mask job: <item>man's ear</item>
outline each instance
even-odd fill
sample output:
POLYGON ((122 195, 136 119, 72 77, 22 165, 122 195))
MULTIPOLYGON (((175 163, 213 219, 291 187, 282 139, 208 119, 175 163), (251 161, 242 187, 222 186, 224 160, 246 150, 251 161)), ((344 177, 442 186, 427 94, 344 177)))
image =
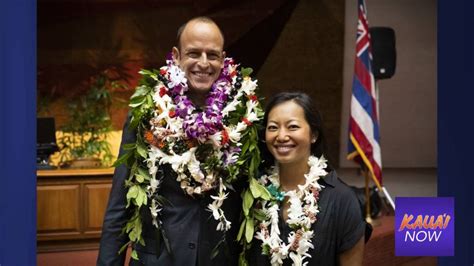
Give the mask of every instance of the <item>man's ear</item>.
POLYGON ((177 65, 179 65, 180 57, 180 53, 177 47, 173 47, 172 50, 172 54, 173 62, 177 65))
POLYGON ((222 53, 222 63, 221 70, 224 66, 224 62, 223 64, 225 57, 226 59, 226 53, 224 50, 222 53))

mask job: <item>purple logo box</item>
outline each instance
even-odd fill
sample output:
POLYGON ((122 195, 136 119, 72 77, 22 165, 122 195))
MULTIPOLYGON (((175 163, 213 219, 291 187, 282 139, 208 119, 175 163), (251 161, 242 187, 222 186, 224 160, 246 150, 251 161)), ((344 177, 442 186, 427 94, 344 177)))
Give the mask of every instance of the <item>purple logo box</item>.
POLYGON ((395 228, 395 256, 454 256, 454 197, 396 197, 395 228))

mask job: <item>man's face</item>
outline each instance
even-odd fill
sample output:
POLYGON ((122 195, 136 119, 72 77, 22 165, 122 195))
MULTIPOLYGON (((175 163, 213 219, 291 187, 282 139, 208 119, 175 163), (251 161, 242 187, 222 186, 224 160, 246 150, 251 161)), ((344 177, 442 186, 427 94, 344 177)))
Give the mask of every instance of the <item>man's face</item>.
POLYGON ((218 28, 214 24, 202 22, 190 22, 185 28, 181 36, 179 49, 175 47, 173 49, 173 58, 175 61, 185 73, 190 90, 195 93, 207 93, 210 89, 215 80, 219 77, 222 68, 225 55, 223 51, 223 39, 218 28))

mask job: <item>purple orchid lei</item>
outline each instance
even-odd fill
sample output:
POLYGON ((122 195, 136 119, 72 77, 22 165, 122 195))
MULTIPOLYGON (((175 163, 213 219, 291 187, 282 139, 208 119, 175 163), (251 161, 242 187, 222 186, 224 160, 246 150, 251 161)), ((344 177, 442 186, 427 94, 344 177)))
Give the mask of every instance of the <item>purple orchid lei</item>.
MULTIPOLYGON (((183 129, 189 139, 199 141, 201 144, 208 140, 211 135, 223 130, 222 116, 221 114, 224 107, 232 90, 232 77, 228 70, 228 66, 232 63, 232 59, 226 58, 224 61, 224 67, 219 77, 212 86, 207 97, 205 110, 196 113, 196 108, 192 102, 185 93, 188 89, 187 84, 180 83, 175 85, 173 88, 170 88, 171 96, 177 104, 175 112, 179 117, 183 119, 183 129)), ((168 68, 175 67, 172 60, 167 60, 168 68)))

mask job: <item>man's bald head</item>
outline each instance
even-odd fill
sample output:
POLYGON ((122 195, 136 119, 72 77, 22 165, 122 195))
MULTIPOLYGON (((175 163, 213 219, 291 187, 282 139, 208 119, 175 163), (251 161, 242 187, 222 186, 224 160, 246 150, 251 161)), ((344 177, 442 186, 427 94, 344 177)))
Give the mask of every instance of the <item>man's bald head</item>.
POLYGON ((211 18, 203 16, 199 16, 201 17, 196 17, 191 19, 185 23, 178 29, 177 34, 176 45, 178 49, 181 49, 181 38, 183 34, 183 33, 188 26, 197 23, 204 23, 209 24, 216 28, 220 34, 220 35, 222 39, 222 44, 224 47, 224 37, 223 33, 217 24, 211 18))

